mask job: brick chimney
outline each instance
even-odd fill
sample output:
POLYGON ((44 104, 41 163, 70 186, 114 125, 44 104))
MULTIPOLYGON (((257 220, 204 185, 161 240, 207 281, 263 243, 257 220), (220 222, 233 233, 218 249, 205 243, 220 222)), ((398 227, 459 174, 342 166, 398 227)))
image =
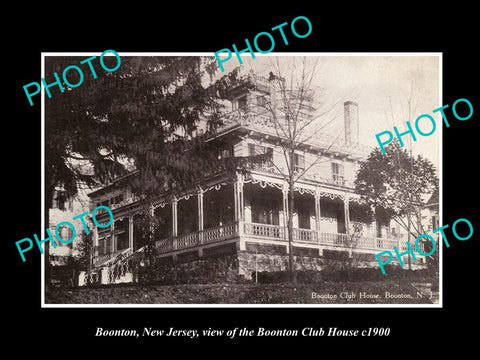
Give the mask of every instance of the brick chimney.
POLYGON ((345 135, 345 141, 357 144, 359 143, 359 123, 358 108, 358 104, 352 101, 345 101, 344 104, 344 113, 345 135))

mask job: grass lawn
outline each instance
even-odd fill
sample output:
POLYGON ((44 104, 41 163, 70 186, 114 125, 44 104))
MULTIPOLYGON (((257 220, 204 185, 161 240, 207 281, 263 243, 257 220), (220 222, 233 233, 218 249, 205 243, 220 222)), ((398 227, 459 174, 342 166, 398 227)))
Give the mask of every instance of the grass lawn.
POLYGON ((300 284, 295 285, 289 284, 200 284, 178 285, 147 285, 127 284, 111 285, 93 288, 55 288, 45 295, 46 304, 431 304, 430 296, 414 287, 411 281, 405 280, 386 280, 374 282, 347 282, 300 284))

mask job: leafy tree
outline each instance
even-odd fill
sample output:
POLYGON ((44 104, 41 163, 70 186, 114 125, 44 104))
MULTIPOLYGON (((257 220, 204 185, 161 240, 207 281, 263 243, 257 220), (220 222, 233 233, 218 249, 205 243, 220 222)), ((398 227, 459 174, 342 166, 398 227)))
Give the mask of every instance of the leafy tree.
MULTIPOLYGON (((147 201, 166 186, 179 187, 195 178, 212 164, 212 155, 204 141, 205 137, 221 123, 219 113, 222 107, 218 100, 226 97, 228 85, 236 79, 236 71, 215 80, 213 75, 218 67, 211 58, 189 56, 179 57, 122 57, 120 67, 114 72, 103 71, 98 62, 92 61, 97 77, 93 77, 85 64, 83 84, 75 88, 70 88, 63 82, 64 93, 52 86, 52 98, 46 98, 45 113, 45 200, 48 227, 48 210, 51 206, 55 187, 60 186, 66 191, 67 196, 75 196, 80 186, 90 187, 106 183, 135 169, 136 175, 129 178, 134 191, 147 201), (200 123, 206 124, 204 136, 194 136, 200 123)), ((84 57, 46 57, 45 65, 46 83, 53 77, 53 73, 61 74, 67 66, 78 65, 84 57)), ((77 73, 70 71, 67 80, 74 85, 80 81, 77 73)), ((115 68, 116 57, 104 57, 107 68, 115 68)), ((47 259, 46 274, 46 286, 50 283, 47 259)), ((48 246, 46 246, 46 257, 48 260, 48 246)))
POLYGON ((411 234, 415 238, 425 233, 422 223, 422 211, 426 198, 438 188, 438 178, 434 165, 427 159, 420 155, 412 156, 405 148, 401 147, 397 140, 386 146, 386 154, 382 154, 379 148, 373 149, 365 162, 361 164, 355 183, 356 190, 361 196, 375 211, 376 220, 386 224, 392 219, 399 223, 407 232, 409 242, 411 234))

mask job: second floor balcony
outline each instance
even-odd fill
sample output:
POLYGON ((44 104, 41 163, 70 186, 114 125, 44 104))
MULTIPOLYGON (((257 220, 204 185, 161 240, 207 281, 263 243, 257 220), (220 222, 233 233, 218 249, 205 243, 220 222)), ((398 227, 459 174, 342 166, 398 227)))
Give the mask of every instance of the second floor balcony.
MULTIPOLYGON (((257 131, 269 136, 274 137, 285 138, 284 133, 287 125, 279 124, 280 119, 274 119, 268 113, 260 114, 254 111, 237 109, 225 114, 222 118, 224 125, 217 130, 220 132, 236 127, 241 127, 248 130, 257 131)), ((370 147, 357 142, 346 141, 342 134, 335 135, 319 132, 312 138, 301 144, 303 147, 336 153, 357 156, 365 158, 371 150, 370 147)))

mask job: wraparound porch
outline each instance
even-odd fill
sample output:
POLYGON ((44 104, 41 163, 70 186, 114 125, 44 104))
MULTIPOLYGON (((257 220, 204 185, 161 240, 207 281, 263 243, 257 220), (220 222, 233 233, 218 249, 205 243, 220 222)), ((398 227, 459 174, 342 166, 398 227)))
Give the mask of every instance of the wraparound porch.
MULTIPOLYGON (((252 270, 250 260, 258 256, 271 257, 272 262, 264 267, 266 271, 274 270, 278 263, 283 263, 286 254, 290 252, 287 223, 288 215, 292 214, 293 228, 292 235, 293 255, 320 263, 326 259, 356 257, 375 266, 374 254, 397 247, 401 252, 408 251, 405 240, 399 232, 390 232, 388 225, 375 222, 371 224, 363 223, 359 214, 363 210, 359 197, 349 188, 309 181, 298 181, 294 188, 293 209, 288 200, 288 186, 283 179, 275 175, 251 171, 247 176, 237 173, 235 178, 220 174, 208 184, 196 187, 181 195, 165 194, 149 207, 133 201, 113 210, 114 219, 108 228, 94 229, 94 251, 92 259, 92 271, 82 276, 84 284, 130 282, 134 280, 133 260, 150 240, 154 241, 157 258, 163 258, 167 264, 171 261, 181 263, 215 257, 232 251, 240 263, 237 270, 240 274, 248 277, 252 270), (361 225, 360 230, 352 224, 361 225)), ((97 221, 107 220, 105 215, 98 214, 97 221)))
POLYGON ((293 247, 317 251, 321 257, 324 249, 347 251, 350 255, 354 252, 374 254, 384 250, 392 250, 394 246, 403 251, 408 250, 404 239, 398 232, 391 235, 387 226, 381 226, 377 223, 369 224, 361 223, 361 232, 353 230, 352 223, 360 224, 355 214, 359 213, 359 197, 346 189, 331 188, 317 184, 299 182, 295 188, 293 209, 289 209, 287 198, 288 188, 283 180, 264 174, 253 173, 247 179, 238 173, 236 179, 221 178, 207 187, 198 188, 182 196, 165 198, 146 209, 131 210, 119 208, 114 210, 114 220, 111 226, 95 233, 96 251, 92 260, 92 266, 99 265, 120 251, 127 249, 134 251, 143 247, 147 242, 147 237, 152 235, 156 246, 157 255, 161 257, 198 250, 200 256, 203 249, 229 243, 237 243, 238 250, 245 250, 248 244, 267 244, 283 247, 286 253, 289 253, 287 223, 288 211, 292 211, 293 223, 293 247))
MULTIPOLYGON (((253 223, 240 221, 179 236, 155 241, 158 256, 163 256, 182 253, 186 251, 219 245, 228 242, 238 242, 238 250, 246 250, 246 243, 258 243, 285 246, 288 254, 288 230, 284 226, 253 223)), ((313 248, 318 249, 321 256, 324 249, 335 250, 344 250, 352 252, 377 253, 384 250, 392 250, 394 246, 403 251, 408 250, 406 243, 399 240, 373 237, 357 236, 339 233, 327 233, 314 230, 293 228, 293 245, 297 247, 313 248)))

